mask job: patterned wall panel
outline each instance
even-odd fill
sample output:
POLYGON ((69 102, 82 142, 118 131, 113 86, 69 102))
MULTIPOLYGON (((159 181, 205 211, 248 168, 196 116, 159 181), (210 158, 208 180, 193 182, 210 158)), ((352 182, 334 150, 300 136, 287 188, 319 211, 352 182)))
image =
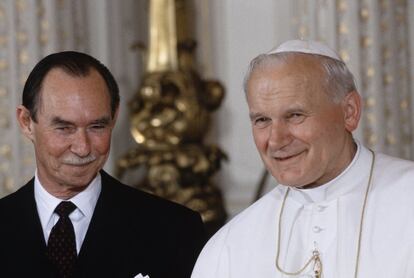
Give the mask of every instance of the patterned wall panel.
POLYGON ((291 25, 295 28, 296 37, 324 41, 333 48, 337 50, 353 72, 364 104, 364 110, 360 126, 354 135, 373 149, 404 158, 414 159, 413 122, 411 105, 414 89, 409 79, 411 70, 410 57, 414 55, 409 36, 409 2, 405 0, 294 0, 289 4, 294 7, 291 25))
POLYGON ((85 1, 75 0, 2 0, 0 4, 0 197, 14 191, 33 176, 35 165, 33 150, 31 142, 21 135, 15 117, 15 107, 21 103, 21 93, 26 79, 34 64, 42 57, 54 51, 66 49, 87 49, 85 42, 85 28, 79 28, 84 22, 85 1))

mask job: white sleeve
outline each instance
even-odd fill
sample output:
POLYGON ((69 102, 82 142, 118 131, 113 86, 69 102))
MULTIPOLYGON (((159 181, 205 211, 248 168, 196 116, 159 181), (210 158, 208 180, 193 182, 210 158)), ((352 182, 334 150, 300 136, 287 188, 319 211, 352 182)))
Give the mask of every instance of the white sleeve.
POLYGON ((200 254, 198 258, 192 274, 191 278, 231 278, 230 263, 230 254, 229 249, 226 242, 228 231, 227 227, 225 226, 216 233, 207 243, 200 254))

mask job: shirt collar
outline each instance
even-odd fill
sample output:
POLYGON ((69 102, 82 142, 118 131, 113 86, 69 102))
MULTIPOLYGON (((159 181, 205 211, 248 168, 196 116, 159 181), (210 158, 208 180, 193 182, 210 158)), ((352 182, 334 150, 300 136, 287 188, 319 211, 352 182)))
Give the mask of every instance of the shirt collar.
MULTIPOLYGON (((101 191, 102 184, 101 183, 101 176, 99 172, 96 176, 86 188, 73 197, 67 200, 73 202, 77 207, 84 217, 85 216, 91 218, 94 210, 101 191)), ((34 184, 34 194, 38 212, 41 223, 43 227, 46 225, 52 216, 57 205, 64 200, 56 197, 47 192, 41 184, 36 169, 34 184)))
POLYGON ((356 186, 360 186, 364 187, 364 185, 367 181, 367 177, 369 174, 369 170, 371 166, 371 161, 372 157, 369 150, 361 145, 359 141, 355 140, 357 146, 357 150, 353 159, 346 169, 339 174, 336 178, 318 187, 309 189, 303 189, 291 188, 291 194, 292 198, 302 204, 316 203, 324 201, 328 201, 336 198, 353 190, 356 186))

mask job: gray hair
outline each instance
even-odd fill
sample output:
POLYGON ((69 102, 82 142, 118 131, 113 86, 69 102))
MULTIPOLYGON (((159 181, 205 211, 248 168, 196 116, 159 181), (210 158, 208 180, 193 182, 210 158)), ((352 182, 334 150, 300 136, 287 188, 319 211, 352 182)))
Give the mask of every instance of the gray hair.
POLYGON ((324 56, 315 54, 308 54, 297 52, 280 52, 282 53, 266 54, 261 54, 252 60, 245 75, 243 85, 246 96, 247 96, 247 86, 253 72, 257 69, 272 65, 287 64, 292 57, 300 55, 311 55, 319 60, 322 67, 325 73, 325 79, 322 85, 325 90, 334 102, 338 103, 349 93, 356 90, 356 86, 354 78, 344 62, 324 56))

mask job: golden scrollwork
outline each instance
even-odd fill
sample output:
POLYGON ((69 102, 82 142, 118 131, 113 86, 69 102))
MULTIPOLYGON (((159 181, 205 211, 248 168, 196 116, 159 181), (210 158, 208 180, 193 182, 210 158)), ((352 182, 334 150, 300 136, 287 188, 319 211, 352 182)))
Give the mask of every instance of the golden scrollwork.
POLYGON ((194 67, 194 57, 195 43, 184 24, 188 24, 187 1, 181 0, 150 0, 149 47, 147 57, 146 71, 142 80, 140 88, 130 102, 131 120, 131 133, 137 145, 120 159, 117 164, 117 175, 122 177, 126 171, 139 168, 145 172, 137 187, 187 206, 201 213, 203 219, 211 233, 223 224, 226 216, 220 191, 212 182, 211 177, 219 170, 221 162, 227 157, 218 146, 205 144, 204 139, 210 123, 210 113, 219 107, 224 96, 224 87, 218 81, 201 79, 194 67))

